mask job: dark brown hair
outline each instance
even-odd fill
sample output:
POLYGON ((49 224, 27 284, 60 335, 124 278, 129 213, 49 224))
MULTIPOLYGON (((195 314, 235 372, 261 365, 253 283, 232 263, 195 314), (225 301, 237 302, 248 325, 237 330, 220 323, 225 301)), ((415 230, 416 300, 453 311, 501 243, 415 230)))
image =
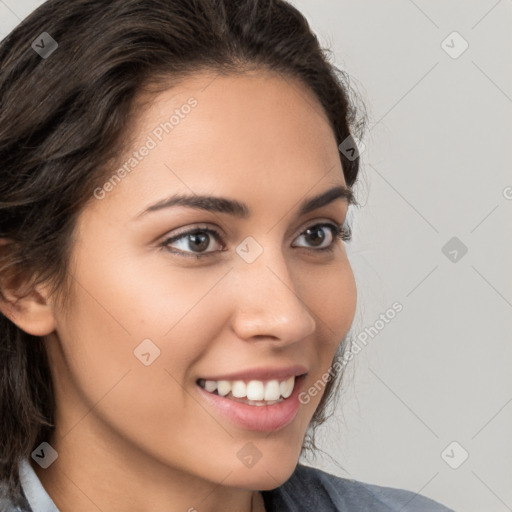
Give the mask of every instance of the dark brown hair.
MULTIPOLYGON (((5 243, 0 246, 0 279, 19 276, 29 286, 44 282, 48 283, 59 304, 64 305, 71 283, 68 266, 76 218, 92 196, 92 191, 103 183, 129 142, 127 132, 140 92, 170 89, 181 80, 201 71, 217 74, 242 73, 251 69, 276 71, 284 78, 298 79, 314 93, 323 107, 339 145, 353 133, 360 138, 367 120, 349 81, 349 76, 331 63, 328 51, 322 48, 303 15, 284 0, 49 0, 32 13, 0 43, 0 237, 5 243), (32 45, 46 37, 48 33, 58 44, 57 50, 43 58, 32 45)), ((42 338, 29 335, 4 315, 0 315, 0 480, 6 481, 11 494, 19 491, 18 459, 28 456, 39 443, 50 438, 54 423, 54 400, 51 374, 42 338)), ((336 377, 329 380, 304 442, 303 451, 314 448, 314 428, 328 418, 326 410, 339 388, 342 372, 334 372, 336 377)), ((351 159, 339 152, 346 183, 350 188, 356 182, 360 158, 351 159)), ((345 339, 334 359, 342 357, 345 339)), ((6 299, 0 286, 1 299, 6 299)))

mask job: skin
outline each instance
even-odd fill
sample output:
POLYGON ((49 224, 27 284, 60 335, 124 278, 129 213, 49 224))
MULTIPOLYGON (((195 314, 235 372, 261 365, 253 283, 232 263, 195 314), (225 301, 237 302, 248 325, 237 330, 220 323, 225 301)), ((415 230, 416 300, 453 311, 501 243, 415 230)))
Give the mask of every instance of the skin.
MULTIPOLYGON (((319 102, 310 90, 290 78, 261 71, 232 76, 197 74, 171 90, 159 94, 132 127, 138 149, 151 131, 194 95, 199 105, 113 189, 100 200, 93 198, 81 212, 76 228, 70 268, 73 278, 73 292, 66 310, 59 310, 43 284, 12 308, 2 308, 23 330, 45 338, 56 392, 56 433, 49 441, 60 456, 47 470, 30 461, 45 488, 62 512, 82 512, 100 509, 104 512, 250 511, 253 497, 255 511, 265 511, 259 490, 276 488, 287 480, 296 466, 305 432, 323 393, 319 393, 301 408, 291 425, 270 433, 261 433, 238 427, 204 403, 196 384, 196 378, 265 365, 305 364, 309 370, 303 390, 315 383, 329 369, 337 346, 349 330, 356 308, 356 286, 343 241, 333 236, 334 251, 321 253, 303 231, 321 222, 344 224, 349 203, 342 198, 305 215, 298 216, 299 203, 336 185, 345 185, 335 137, 319 102), (224 196, 246 203, 252 213, 247 219, 175 206, 137 217, 145 208, 175 193, 224 196), (206 251, 214 254, 200 259, 173 254, 160 246, 168 237, 199 225, 219 230, 221 243, 212 238, 206 251), (162 351, 150 366, 144 366, 132 352, 147 337, 162 351), (234 250, 249 235, 263 247, 263 253, 249 265, 234 250), (263 455, 251 469, 242 464, 236 453, 251 441, 263 455)), ((185 238, 171 245, 176 250, 194 251, 185 238)), ((323 229, 328 240, 331 230, 323 229)))

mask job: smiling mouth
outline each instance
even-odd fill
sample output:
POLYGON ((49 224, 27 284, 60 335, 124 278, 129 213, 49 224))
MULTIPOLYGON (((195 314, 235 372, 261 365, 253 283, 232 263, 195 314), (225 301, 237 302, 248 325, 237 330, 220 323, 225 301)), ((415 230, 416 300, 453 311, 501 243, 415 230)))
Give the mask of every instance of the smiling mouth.
POLYGON ((202 379, 198 379, 196 383, 202 388, 212 394, 220 396, 233 401, 256 406, 268 406, 283 402, 291 395, 294 389, 296 382, 304 378, 306 374, 296 376, 291 376, 286 379, 272 379, 264 381, 258 380, 237 380, 233 381, 223 380, 215 381, 202 379))

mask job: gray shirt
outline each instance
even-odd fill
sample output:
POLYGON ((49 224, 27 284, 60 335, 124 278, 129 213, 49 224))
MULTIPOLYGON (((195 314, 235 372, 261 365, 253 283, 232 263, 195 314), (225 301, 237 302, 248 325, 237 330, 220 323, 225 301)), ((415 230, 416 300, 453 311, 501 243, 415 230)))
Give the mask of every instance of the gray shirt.
MULTIPOLYGON (((278 488, 268 491, 261 491, 267 512, 413 512, 454 512, 435 501, 409 491, 374 485, 335 476, 321 470, 298 464, 290 478, 278 488)), ((2 497, 2 486, 0 483, 0 512, 59 512, 52 500, 45 490, 27 459, 21 459, 19 467, 19 472, 23 495, 18 506, 2 497)))

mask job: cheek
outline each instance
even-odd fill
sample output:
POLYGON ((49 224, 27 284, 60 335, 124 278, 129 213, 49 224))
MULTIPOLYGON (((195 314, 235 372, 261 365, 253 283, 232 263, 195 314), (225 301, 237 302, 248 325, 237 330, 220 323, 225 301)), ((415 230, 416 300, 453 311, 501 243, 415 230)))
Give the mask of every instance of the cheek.
MULTIPOLYGON (((218 334, 216 321, 220 312, 215 310, 215 293, 207 294, 215 281, 178 283, 184 292, 176 292, 176 280, 168 286, 162 279, 151 286, 142 286, 143 279, 137 275, 128 280, 119 281, 112 272, 110 282, 98 288, 88 281, 89 290, 95 290, 95 297, 79 289, 68 323, 62 323, 58 333, 61 339, 63 364, 58 366, 58 375, 62 377, 56 389, 58 402, 66 412, 64 431, 72 430, 72 436, 80 436, 80 432, 94 427, 98 421, 157 458, 165 457, 186 460, 186 453, 193 453, 197 446, 197 440, 204 437, 206 429, 223 434, 214 420, 190 396, 190 369, 195 361, 203 357, 209 344, 218 334), (144 340, 145 345, 142 351, 137 349, 144 340)), ((218 458, 223 455, 219 447, 218 458)))
POLYGON ((217 326, 222 320, 215 302, 215 285, 225 272, 217 270, 202 273, 173 268, 161 259, 158 264, 132 265, 122 258, 110 261, 107 255, 96 258, 90 253, 75 270, 76 284, 71 308, 58 324, 57 332, 60 339, 58 372, 67 377, 68 391, 62 385, 61 389, 64 396, 73 387, 83 403, 83 410, 73 409, 74 420, 79 419, 97 403, 93 412, 118 423, 118 427, 134 431, 151 428, 147 423, 151 418, 164 429, 168 429, 173 413, 185 407, 185 391, 182 386, 188 376, 187 371, 192 364, 203 355, 208 344, 217 334, 217 326))
POLYGON ((310 355, 310 360, 316 362, 310 375, 303 389, 303 406, 308 410, 311 417, 319 405, 324 393, 332 362, 337 349, 347 334, 352 324, 356 310, 357 292, 354 276, 349 262, 346 258, 342 263, 336 262, 336 269, 327 269, 317 275, 316 279, 311 279, 311 274, 308 278, 309 301, 308 305, 313 312, 317 321, 318 334, 315 340, 314 350, 310 355), (316 281, 317 286, 313 287, 312 283, 316 281))
MULTIPOLYGON (((132 254, 112 258, 110 254, 101 254, 96 257, 93 253, 82 259, 81 267, 76 271, 77 279, 81 286, 76 286, 79 297, 78 304, 74 307, 73 320, 74 324, 81 329, 86 329, 89 337, 109 340, 108 344, 123 350, 130 347, 132 351, 143 339, 147 338, 164 343, 167 338, 187 325, 190 315, 199 313, 207 315, 211 308, 205 305, 208 300, 208 296, 226 270, 215 268, 193 269, 180 267, 172 263, 160 254, 151 254, 144 257, 132 254)), ((180 347, 191 346, 180 342, 180 347)))
POLYGON ((328 346, 339 344, 348 331, 353 321, 356 309, 357 291, 354 276, 348 258, 338 262, 331 267, 327 266, 314 275, 308 273, 304 286, 307 291, 308 300, 307 304, 316 317, 318 329, 326 334, 318 339, 328 346))

